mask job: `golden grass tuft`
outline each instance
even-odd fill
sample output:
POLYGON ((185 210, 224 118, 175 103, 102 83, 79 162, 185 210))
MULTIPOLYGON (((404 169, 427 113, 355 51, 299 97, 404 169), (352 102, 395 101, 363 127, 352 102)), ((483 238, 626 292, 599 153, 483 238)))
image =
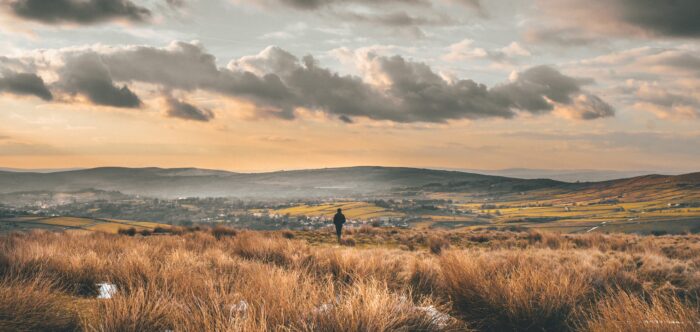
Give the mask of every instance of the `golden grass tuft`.
POLYGON ((77 330, 80 324, 77 312, 72 308, 70 297, 56 291, 51 283, 41 278, 27 280, 11 279, 6 278, 0 282, 0 331, 72 331, 77 330))
POLYGON ((700 312, 698 307, 666 294, 659 294, 653 297, 645 298, 622 291, 602 300, 597 305, 597 311, 591 315, 583 314, 584 318, 580 323, 580 329, 592 332, 605 332, 609 331, 630 332, 647 331, 652 332, 671 332, 694 331, 700 330, 700 312))

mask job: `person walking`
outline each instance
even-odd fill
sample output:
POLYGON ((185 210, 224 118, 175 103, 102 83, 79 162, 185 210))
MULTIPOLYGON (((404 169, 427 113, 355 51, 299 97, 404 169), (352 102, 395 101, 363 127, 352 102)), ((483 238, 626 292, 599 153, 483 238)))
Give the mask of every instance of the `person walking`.
POLYGON ((342 209, 338 207, 337 212, 334 216, 333 221, 334 225, 335 225, 338 242, 340 245, 341 241, 342 231, 343 225, 346 221, 345 217, 342 213, 342 209))

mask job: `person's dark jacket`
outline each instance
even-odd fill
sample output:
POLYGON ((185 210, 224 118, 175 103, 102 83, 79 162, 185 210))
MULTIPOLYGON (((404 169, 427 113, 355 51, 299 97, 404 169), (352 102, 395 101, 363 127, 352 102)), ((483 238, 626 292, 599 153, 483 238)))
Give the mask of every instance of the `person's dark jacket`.
POLYGON ((346 220, 345 216, 341 213, 336 213, 333 219, 333 223, 336 225, 343 225, 346 221, 346 220))

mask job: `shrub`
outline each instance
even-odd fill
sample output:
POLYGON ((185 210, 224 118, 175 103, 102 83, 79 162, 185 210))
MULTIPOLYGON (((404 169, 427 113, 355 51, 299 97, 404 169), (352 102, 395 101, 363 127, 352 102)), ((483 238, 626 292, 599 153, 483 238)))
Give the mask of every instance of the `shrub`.
POLYGON ((153 233, 156 234, 166 234, 173 233, 172 228, 170 227, 164 227, 158 226, 153 229, 153 233))
POLYGON ((237 235, 238 231, 235 229, 228 227, 219 225, 219 226, 214 227, 211 232, 217 240, 219 240, 226 237, 232 237, 237 235))
POLYGON ((449 248, 450 246, 449 240, 448 240, 443 237, 442 237, 433 236, 428 239, 428 245, 430 252, 436 255, 440 255, 443 251, 445 249, 449 248))
POLYGON ((129 227, 131 228, 119 228, 118 230, 118 234, 123 235, 131 236, 135 236, 137 232, 135 228, 133 227, 129 227))
POLYGON ((490 241, 489 237, 483 234, 479 234, 477 235, 471 236, 469 239, 470 241, 480 243, 485 243, 490 241))

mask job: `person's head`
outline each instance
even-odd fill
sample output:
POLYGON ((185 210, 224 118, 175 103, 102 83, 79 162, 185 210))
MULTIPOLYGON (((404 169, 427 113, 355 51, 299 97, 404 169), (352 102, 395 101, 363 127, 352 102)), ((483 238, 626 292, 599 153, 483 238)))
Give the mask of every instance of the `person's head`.
POLYGON ((341 207, 340 209, 339 207, 337 210, 337 213, 341 213, 342 211, 341 207))

